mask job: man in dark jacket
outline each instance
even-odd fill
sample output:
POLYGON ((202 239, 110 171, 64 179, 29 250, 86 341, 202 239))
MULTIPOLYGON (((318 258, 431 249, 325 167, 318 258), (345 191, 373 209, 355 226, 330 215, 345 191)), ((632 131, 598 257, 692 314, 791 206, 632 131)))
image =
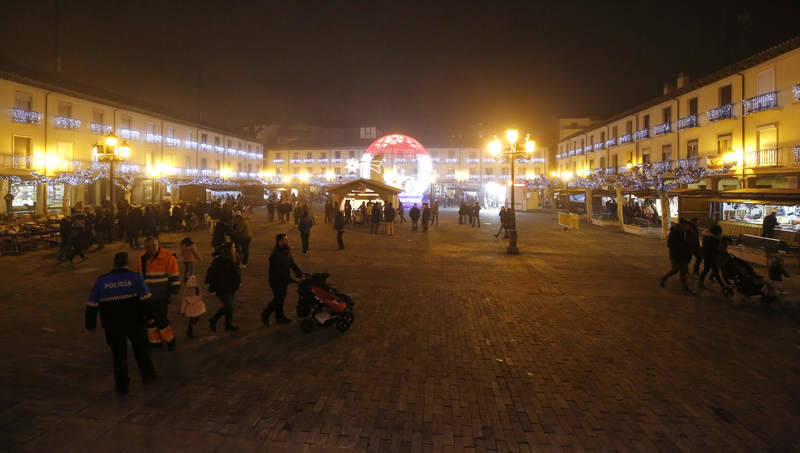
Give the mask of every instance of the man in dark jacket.
POLYGON ((371 213, 370 234, 378 234, 378 230, 381 222, 382 216, 382 205, 378 202, 373 205, 371 209, 371 213))
POLYGON ((427 232, 428 230, 428 225, 431 219, 431 210, 428 204, 429 203, 424 203, 423 206, 421 218, 423 227, 423 232, 427 232))
POLYGON ((765 216, 763 221, 762 228, 762 236, 769 238, 774 238, 774 232, 775 228, 778 224, 775 210, 769 214, 769 215, 765 216))
POLYGON ((659 284, 663 288, 667 279, 676 273, 680 273, 681 287, 684 292, 694 294, 689 288, 687 282, 688 268, 688 264, 691 259, 691 252, 687 237, 689 228, 685 219, 680 219, 678 224, 673 226, 670 231, 667 242, 671 264, 671 270, 663 276, 659 284))
POLYGON ((343 237, 344 229, 346 222, 345 216, 342 211, 337 211, 335 215, 334 222, 334 228, 337 232, 337 237, 338 247, 339 251, 344 249, 343 237))
POLYGON ((148 383, 156 377, 150 356, 145 334, 145 320, 146 306, 151 296, 149 289, 140 275, 129 270, 128 254, 124 252, 115 254, 112 272, 101 276, 97 279, 90 295, 85 312, 85 327, 91 334, 96 331, 98 310, 105 331, 106 341, 112 352, 117 393, 127 394, 129 382, 127 360, 128 341, 130 340, 143 382, 148 383))
POLYGON ((209 319, 210 329, 216 332, 216 325, 219 319, 224 315, 225 319, 225 331, 238 331, 239 327, 232 324, 233 314, 234 310, 233 305, 235 293, 239 288, 241 282, 240 269, 235 259, 235 245, 229 241, 219 247, 218 252, 208 269, 205 279, 205 283, 209 285, 209 292, 214 293, 219 298, 223 305, 214 316, 209 319))
POLYGON ((697 224, 698 220, 696 217, 691 219, 687 225, 688 226, 687 235, 687 242, 689 246, 691 254, 695 259, 694 268, 693 272, 695 276, 699 275, 700 270, 700 266, 703 260, 703 256, 700 244, 699 230, 697 224))
POLYGON ((421 214, 419 209, 415 203, 409 211, 409 216, 411 220, 412 224, 412 232, 417 232, 418 230, 418 222, 421 214))
POLYGON ((300 233, 302 244, 302 253, 305 254, 307 253, 309 248, 310 232, 313 225, 313 220, 308 211, 308 209, 303 209, 303 213, 298 223, 298 229, 300 233))
POLYGON ((291 277, 291 271, 294 271, 295 275, 299 277, 303 273, 294 261, 291 255, 287 236, 279 233, 276 237, 276 244, 269 259, 269 283, 274 297, 261 314, 261 320, 264 325, 269 325, 269 318, 272 313, 275 312, 277 322, 282 324, 291 322, 291 320, 284 315, 284 302, 287 292, 289 283, 293 281, 291 277))
POLYGON ((716 279, 720 286, 725 286, 720 276, 718 261, 718 257, 722 236, 722 230, 720 226, 714 224, 708 232, 703 235, 703 240, 702 251, 704 264, 704 268, 699 278, 698 289, 705 289, 704 280, 707 275, 711 270, 711 280, 716 279))
POLYGON ((386 231, 387 235, 394 236, 394 228, 395 210, 391 202, 386 204, 384 210, 383 215, 386 226, 386 231))

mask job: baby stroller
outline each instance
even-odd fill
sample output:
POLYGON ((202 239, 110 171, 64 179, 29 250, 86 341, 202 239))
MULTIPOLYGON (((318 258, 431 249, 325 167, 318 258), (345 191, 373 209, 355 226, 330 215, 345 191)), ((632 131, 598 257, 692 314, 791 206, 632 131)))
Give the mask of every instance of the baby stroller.
POLYGON ((353 311, 354 301, 347 295, 339 291, 332 285, 327 282, 328 273, 316 273, 314 274, 303 274, 302 278, 298 283, 298 301, 296 309, 298 318, 306 318, 301 321, 301 327, 305 332, 309 333, 313 330, 314 326, 327 327, 334 324, 341 333, 349 329, 355 318, 353 311))
POLYGON ((761 275, 757 274, 751 265, 745 261, 733 255, 728 255, 728 258, 722 263, 721 268, 723 280, 733 282, 732 286, 724 287, 723 292, 727 297, 732 298, 737 291, 741 294, 748 297, 761 296, 760 302, 767 304, 777 299, 777 292, 761 275))

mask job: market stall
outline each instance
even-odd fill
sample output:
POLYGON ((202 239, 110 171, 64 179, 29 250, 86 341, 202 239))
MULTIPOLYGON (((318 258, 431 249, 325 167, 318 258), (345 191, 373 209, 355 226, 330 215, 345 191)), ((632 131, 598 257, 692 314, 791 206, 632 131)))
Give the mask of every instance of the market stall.
POLYGON ((711 199, 712 204, 711 209, 713 217, 720 219, 719 223, 725 235, 738 236, 743 234, 755 236, 761 236, 764 217, 775 211, 778 224, 775 229, 774 238, 793 244, 800 244, 800 190, 794 189, 739 189, 731 191, 720 192, 719 196, 711 199))
POLYGON ((58 218, 55 216, 48 220, 40 222, 25 218, 21 220, 15 219, 9 222, 0 224, 0 255, 15 255, 26 251, 60 244, 60 236, 58 218))

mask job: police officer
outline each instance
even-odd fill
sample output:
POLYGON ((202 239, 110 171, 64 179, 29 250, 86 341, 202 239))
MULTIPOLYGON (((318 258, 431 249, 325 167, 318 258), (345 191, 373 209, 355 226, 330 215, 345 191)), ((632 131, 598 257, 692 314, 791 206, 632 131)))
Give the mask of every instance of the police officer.
POLYGON ((142 379, 145 384, 151 382, 155 377, 154 369, 151 360, 145 334, 145 320, 146 306, 151 296, 146 284, 140 275, 128 269, 128 254, 124 252, 115 254, 112 272, 101 276, 96 280, 87 304, 85 315, 86 329, 91 333, 96 333, 97 313, 99 309, 102 325, 105 330, 106 340, 112 352, 117 393, 127 394, 129 382, 127 360, 127 341, 130 340, 142 379))
POLYGON ((170 296, 178 294, 180 287, 180 278, 177 259, 173 253, 161 248, 158 239, 152 236, 145 239, 145 247, 146 251, 137 262, 137 269, 152 292, 147 332, 150 346, 154 348, 162 348, 165 342, 169 351, 173 351, 175 347, 175 337, 168 318, 168 309, 170 301, 170 296))

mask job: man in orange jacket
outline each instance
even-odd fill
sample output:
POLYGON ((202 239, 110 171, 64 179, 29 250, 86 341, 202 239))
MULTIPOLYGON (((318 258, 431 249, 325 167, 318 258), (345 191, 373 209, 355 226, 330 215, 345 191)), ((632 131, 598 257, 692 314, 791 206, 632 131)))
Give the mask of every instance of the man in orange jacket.
POLYGON ((145 252, 137 262, 137 270, 142 276, 152 294, 148 324, 148 340, 151 347, 162 347, 165 342, 169 351, 173 351, 176 347, 174 335, 168 317, 168 309, 171 295, 178 295, 180 288, 180 278, 177 260, 173 253, 160 247, 158 239, 154 237, 148 237, 145 241, 145 252))

